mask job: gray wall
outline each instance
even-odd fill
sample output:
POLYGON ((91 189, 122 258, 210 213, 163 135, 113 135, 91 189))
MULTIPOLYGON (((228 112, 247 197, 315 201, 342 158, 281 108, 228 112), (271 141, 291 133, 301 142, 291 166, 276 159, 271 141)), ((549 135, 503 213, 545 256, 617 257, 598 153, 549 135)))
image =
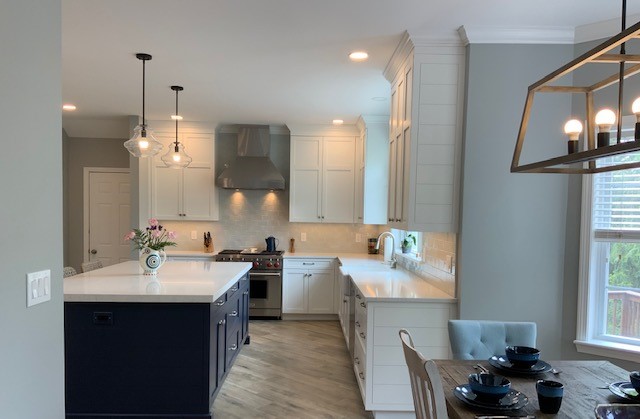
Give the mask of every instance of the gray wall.
POLYGON ((62 207, 61 82, 61 2, 57 0, 45 1, 20 1, 2 0, 0 7, 0 54, 3 58, 0 73, 0 109, 4 138, 0 155, 0 194, 3 198, 0 210, 3 237, 0 254, 0 363, 1 367, 0 392, 0 418, 17 418, 61 419, 64 415, 64 377, 62 275, 62 207), (26 273, 50 268, 52 274, 51 301, 26 308, 26 273))
MULTIPOLYGON (((566 206, 568 189, 566 175, 510 174, 510 165, 528 85, 570 60, 573 56, 573 45, 493 45, 477 44, 468 46, 468 63, 463 175, 462 207, 458 266, 459 280, 460 318, 517 321, 535 321, 538 326, 538 344, 548 359, 560 358, 562 329, 560 325, 564 305, 563 292, 566 206)), ((566 153, 566 144, 556 134, 561 133, 565 118, 571 111, 570 95, 547 96, 535 99, 534 115, 524 148, 522 163, 566 153)))
POLYGON ((68 215, 65 227, 65 249, 64 262, 65 266, 71 266, 80 272, 80 267, 84 257, 83 242, 83 211, 84 205, 83 182, 85 167, 129 168, 129 154, 123 145, 124 139, 72 138, 64 135, 66 156, 64 169, 66 176, 65 186, 66 192, 65 209, 68 215))

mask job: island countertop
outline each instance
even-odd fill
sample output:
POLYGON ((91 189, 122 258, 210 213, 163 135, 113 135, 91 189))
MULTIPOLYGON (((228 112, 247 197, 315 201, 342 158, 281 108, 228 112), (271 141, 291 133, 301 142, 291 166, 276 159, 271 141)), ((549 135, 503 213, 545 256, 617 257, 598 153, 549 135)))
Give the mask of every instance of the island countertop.
POLYGON ((221 296, 235 282, 245 275, 251 267, 251 263, 231 263, 204 261, 168 261, 163 265, 155 276, 144 276, 138 261, 127 261, 100 269, 64 278, 64 302, 140 302, 211 303, 221 296))

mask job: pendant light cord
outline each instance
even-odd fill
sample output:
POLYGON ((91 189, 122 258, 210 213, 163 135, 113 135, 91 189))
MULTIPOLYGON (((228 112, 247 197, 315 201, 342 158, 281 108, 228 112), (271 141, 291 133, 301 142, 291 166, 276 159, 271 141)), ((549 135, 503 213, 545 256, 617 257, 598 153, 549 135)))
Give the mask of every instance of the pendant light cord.
MULTIPOLYGON (((618 99, 617 120, 617 124, 616 143, 619 144, 621 143, 622 130, 622 117, 623 95, 624 76, 625 68, 625 62, 620 60, 619 67, 618 99)), ((621 27, 621 32, 626 31, 626 0, 622 0, 621 27)), ((620 48, 620 54, 625 56, 626 52, 625 43, 623 42, 620 48)))
POLYGON ((143 106, 142 124, 143 130, 144 130, 146 126, 145 121, 145 68, 146 60, 142 59, 143 65, 143 76, 142 97, 142 108, 143 106))
POLYGON ((179 90, 177 89, 176 89, 176 131, 175 148, 175 152, 179 152, 178 143, 179 145, 178 138, 178 123, 179 119, 178 106, 178 94, 179 90))

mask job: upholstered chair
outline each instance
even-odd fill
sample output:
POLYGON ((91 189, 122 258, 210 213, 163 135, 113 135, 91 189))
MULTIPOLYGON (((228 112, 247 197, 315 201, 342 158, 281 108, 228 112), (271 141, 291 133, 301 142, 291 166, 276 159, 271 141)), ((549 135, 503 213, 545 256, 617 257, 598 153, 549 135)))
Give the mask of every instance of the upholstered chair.
POLYGON ((450 320, 448 326, 451 348, 454 359, 487 359, 494 355, 504 355, 506 346, 523 346, 536 347, 537 328, 534 322, 509 322, 466 320, 450 320))

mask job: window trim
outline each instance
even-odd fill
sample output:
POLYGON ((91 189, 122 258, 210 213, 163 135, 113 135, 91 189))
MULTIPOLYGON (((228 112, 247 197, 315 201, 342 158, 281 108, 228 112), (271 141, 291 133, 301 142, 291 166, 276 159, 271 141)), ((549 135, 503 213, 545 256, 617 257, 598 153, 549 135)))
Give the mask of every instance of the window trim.
MULTIPOLYGON (((582 178, 582 191, 580 237, 577 314, 576 337, 574 343, 578 352, 636 362, 640 362, 640 345, 636 345, 599 339, 602 333, 595 334, 595 322, 603 315, 602 301, 597 301, 604 290, 602 281, 590 281, 590 274, 593 262, 592 257, 592 244, 595 240, 592 228, 593 188, 593 174, 584 174, 582 178)), ((633 116, 623 116, 624 126, 631 126, 635 121, 633 116)))

